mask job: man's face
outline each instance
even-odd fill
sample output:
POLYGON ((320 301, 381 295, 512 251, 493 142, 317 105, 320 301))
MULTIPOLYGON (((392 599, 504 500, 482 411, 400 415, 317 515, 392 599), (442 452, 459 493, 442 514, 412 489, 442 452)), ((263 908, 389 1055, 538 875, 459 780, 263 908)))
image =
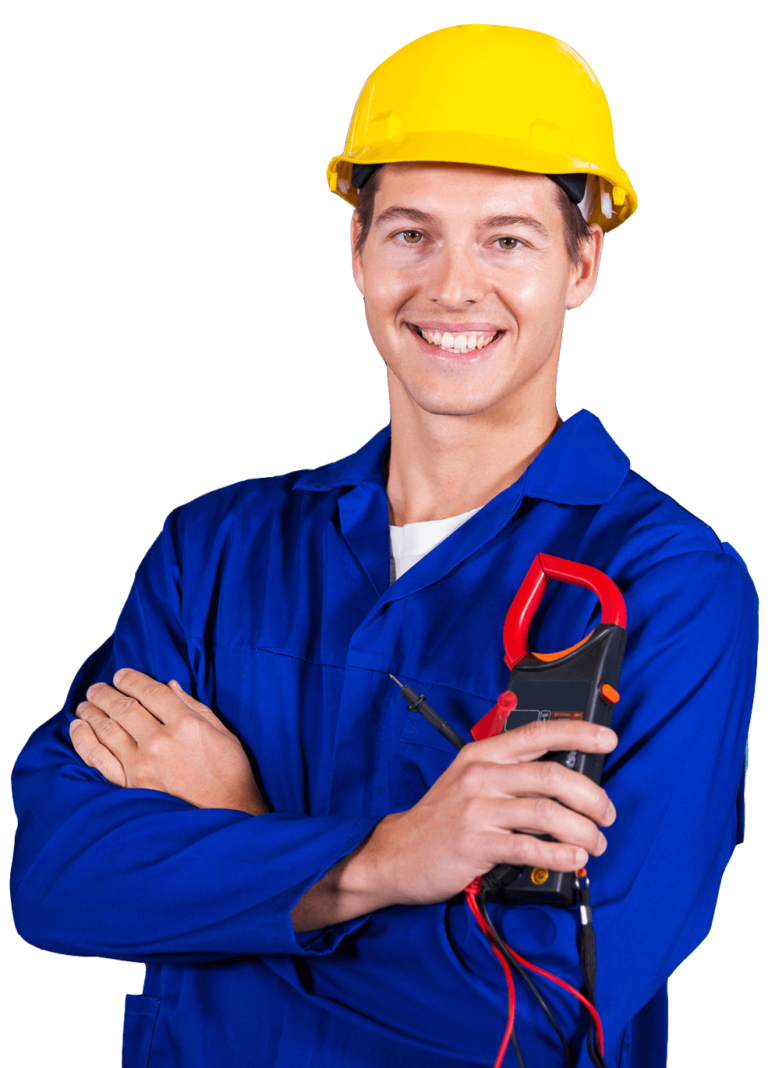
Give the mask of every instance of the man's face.
MULTIPOLYGON (((364 296, 367 321, 373 339, 388 367, 392 405, 410 402, 431 414, 470 415, 516 406, 544 388, 553 390, 565 310, 582 303, 594 287, 603 233, 596 227, 577 268, 568 256, 557 186, 548 177, 494 168, 447 164, 416 163, 385 166, 381 172, 371 229, 361 253, 353 257, 354 278, 364 296)), ((353 244, 360 227, 353 215, 353 244)))

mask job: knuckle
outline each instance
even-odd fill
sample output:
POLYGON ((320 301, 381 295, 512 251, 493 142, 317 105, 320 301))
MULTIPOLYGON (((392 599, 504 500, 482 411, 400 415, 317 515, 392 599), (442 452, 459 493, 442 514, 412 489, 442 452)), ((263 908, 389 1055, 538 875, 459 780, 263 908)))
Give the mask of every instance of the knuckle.
POLYGON ((556 815, 556 811, 559 807, 556 802, 549 798, 539 798, 535 800, 533 807, 533 813, 537 818, 546 823, 550 823, 556 815))
POLYGON ((119 733, 121 729, 112 719, 105 717, 105 718, 96 720, 95 726, 99 736, 105 739, 113 738, 119 733))
POLYGON ((487 776, 487 770, 486 765, 478 762, 473 762, 466 765, 462 771, 460 776, 462 785, 467 792, 474 794, 478 792, 487 776))
POLYGON ((98 770, 101 770, 105 763, 106 753, 103 747, 96 746, 87 753, 87 763, 92 767, 98 770))
POLYGON ((477 827, 483 820, 485 809, 485 804, 484 799, 476 796, 468 799, 464 804, 462 808, 462 822, 469 832, 473 834, 477 827))
POLYGON ((153 680, 144 687, 143 696, 147 701, 152 702, 159 700, 163 697, 167 687, 163 684, 153 680))
POLYGON ((535 840, 529 836, 521 835, 514 835, 514 857, 515 861, 526 864, 533 859, 532 855, 536 845, 535 840))
POLYGON ((544 858, 544 866, 556 871, 571 871, 582 863, 584 851, 572 845, 553 843, 547 843, 548 847, 544 858))
POLYGON ((178 730, 192 735, 198 735, 205 732, 205 728, 210 725, 202 715, 191 710, 186 714, 182 715, 176 724, 178 730))
POLYGON ((556 787, 561 785, 565 776, 565 769, 558 762, 552 761, 541 761, 539 764, 539 773, 542 784, 552 787, 556 787))
POLYGON ((170 742, 170 740, 164 732, 158 730, 152 733, 146 742, 144 747, 146 755, 152 760, 161 760, 166 756, 170 742))
POLYGON ((123 716, 130 712, 135 706, 135 702, 131 697, 122 696, 114 699, 110 707, 110 716, 118 717, 123 716))
POLYGON ((527 741, 534 742, 542 742, 546 731, 545 722, 536 720, 524 725, 520 730, 527 741))
POLYGON ((174 740, 180 744, 191 746, 198 746, 205 743, 205 719, 192 713, 188 716, 185 716, 175 723, 170 731, 166 726, 163 735, 169 740, 174 740))

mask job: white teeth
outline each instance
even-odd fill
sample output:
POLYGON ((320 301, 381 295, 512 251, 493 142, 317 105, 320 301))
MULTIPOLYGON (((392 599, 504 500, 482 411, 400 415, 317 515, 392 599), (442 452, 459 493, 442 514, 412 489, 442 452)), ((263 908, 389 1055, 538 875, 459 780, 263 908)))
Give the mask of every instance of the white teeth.
POLYGON ((460 353, 466 353, 481 349, 488 345, 496 336, 496 332, 486 332, 472 331, 455 334, 433 330, 420 329, 420 333, 429 343, 449 352, 460 353))

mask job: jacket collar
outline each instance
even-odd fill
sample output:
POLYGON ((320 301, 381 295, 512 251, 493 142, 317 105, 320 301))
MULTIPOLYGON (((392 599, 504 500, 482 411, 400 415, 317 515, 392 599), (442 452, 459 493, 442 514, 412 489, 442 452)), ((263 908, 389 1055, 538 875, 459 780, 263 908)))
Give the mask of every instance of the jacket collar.
MULTIPOLYGON (((566 421, 528 467, 522 477, 522 495, 564 504, 598 505, 610 500, 622 484, 629 470, 630 461, 609 435, 598 418, 584 408, 566 421)), ((380 431, 358 451, 336 462, 302 473, 295 484, 296 488, 321 491, 370 483, 384 486, 384 460, 389 446, 391 430, 389 425, 380 431)))

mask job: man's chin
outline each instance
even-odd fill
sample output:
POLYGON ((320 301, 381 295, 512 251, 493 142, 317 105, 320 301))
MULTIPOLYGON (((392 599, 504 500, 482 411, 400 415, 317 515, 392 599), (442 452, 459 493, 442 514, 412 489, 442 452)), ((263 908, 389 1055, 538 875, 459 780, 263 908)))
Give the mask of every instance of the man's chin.
POLYGON ((468 395, 456 396, 441 391, 427 392, 416 391, 412 392, 408 391, 410 402, 426 413, 432 415, 465 417, 479 415, 495 407, 500 398, 481 395, 468 395))
POLYGON ((398 374, 394 367, 388 365, 391 406, 394 412, 403 404, 433 415, 464 417, 481 415, 502 405, 514 388, 514 381, 499 381, 499 375, 462 374, 426 375, 408 375, 398 374))

